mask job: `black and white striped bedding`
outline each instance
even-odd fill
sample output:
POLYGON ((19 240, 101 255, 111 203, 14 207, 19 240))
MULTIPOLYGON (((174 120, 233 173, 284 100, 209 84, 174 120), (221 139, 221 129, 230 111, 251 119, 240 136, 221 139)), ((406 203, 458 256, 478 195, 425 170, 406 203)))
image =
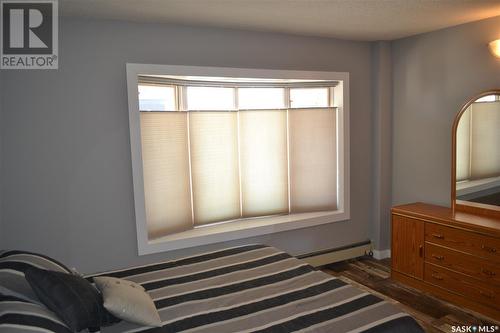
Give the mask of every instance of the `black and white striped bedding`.
POLYGON ((34 302, 40 302, 25 278, 24 272, 31 267, 35 267, 48 270, 67 273, 71 273, 71 270, 61 263, 47 256, 35 253, 24 251, 0 251, 0 293, 7 295, 34 302))
POLYGON ((128 279, 144 286, 154 300, 164 325, 161 329, 142 327, 124 322, 102 329, 102 333, 127 332, 149 332, 153 333, 182 332, 330 332, 423 332, 415 320, 392 305, 377 297, 319 271, 315 271, 311 266, 274 248, 261 245, 249 245, 204 254, 179 260, 105 273, 99 275, 111 276, 128 279))
POLYGON ((7 296, 0 293, 0 332, 5 333, 30 333, 28 332, 38 333, 43 332, 48 333, 52 332, 57 333, 72 333, 67 327, 52 311, 48 310, 45 306, 27 301, 23 299, 12 296, 7 296))
POLYGON ((31 267, 35 267, 55 271, 67 273, 71 273, 71 270, 59 262, 49 257, 40 254, 24 251, 0 251, 0 333, 44 332, 69 333, 71 332, 61 320, 51 311, 41 304, 25 277, 25 271, 31 267))

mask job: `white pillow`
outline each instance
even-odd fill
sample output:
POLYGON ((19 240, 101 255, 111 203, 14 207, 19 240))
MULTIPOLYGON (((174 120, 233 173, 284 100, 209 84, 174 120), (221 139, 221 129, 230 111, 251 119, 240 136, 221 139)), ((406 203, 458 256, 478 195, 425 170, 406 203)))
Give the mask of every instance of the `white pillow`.
POLYGON ((155 327, 162 327, 161 319, 152 299, 142 286, 133 282, 121 279, 110 277, 93 277, 96 287, 102 292, 104 303, 104 307, 111 313, 118 318, 132 323, 155 327))

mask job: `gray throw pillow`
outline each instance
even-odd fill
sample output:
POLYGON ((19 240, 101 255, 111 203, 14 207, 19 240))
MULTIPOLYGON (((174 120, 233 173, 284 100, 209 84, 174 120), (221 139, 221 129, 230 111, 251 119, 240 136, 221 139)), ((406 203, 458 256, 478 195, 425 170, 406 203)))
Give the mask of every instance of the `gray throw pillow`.
POLYGON ((110 277, 94 277, 93 280, 98 289, 101 291, 104 301, 104 307, 112 314, 118 318, 132 323, 155 327, 162 327, 161 319, 153 301, 150 296, 143 287, 136 283, 121 279, 110 277))

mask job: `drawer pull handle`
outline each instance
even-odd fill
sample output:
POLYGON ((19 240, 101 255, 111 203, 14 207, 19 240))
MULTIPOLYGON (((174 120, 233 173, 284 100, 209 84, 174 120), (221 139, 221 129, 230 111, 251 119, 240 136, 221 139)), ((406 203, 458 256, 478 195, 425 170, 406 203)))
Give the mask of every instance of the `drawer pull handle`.
POLYGON ((419 256, 422 257, 423 257, 423 245, 420 245, 419 248, 419 256))
POLYGON ((481 290, 479 292, 481 296, 488 298, 494 298, 494 296, 490 293, 485 292, 481 290))
POLYGON ((433 255, 431 256, 437 260, 443 260, 444 258, 444 256, 440 255, 431 254, 433 255))
POLYGON ((431 274, 432 277, 437 280, 443 280, 443 277, 437 274, 433 274, 435 273, 431 274))
POLYGON ((484 245, 482 245, 481 248, 486 251, 492 253, 496 253, 497 251, 497 249, 495 248, 484 245))
POLYGON ((440 234, 432 234, 432 236, 438 239, 444 239, 444 235, 440 234))
POLYGON ((495 276, 496 274, 495 272, 487 270, 487 269, 482 268, 481 270, 483 274, 484 273, 486 275, 491 276, 495 276))

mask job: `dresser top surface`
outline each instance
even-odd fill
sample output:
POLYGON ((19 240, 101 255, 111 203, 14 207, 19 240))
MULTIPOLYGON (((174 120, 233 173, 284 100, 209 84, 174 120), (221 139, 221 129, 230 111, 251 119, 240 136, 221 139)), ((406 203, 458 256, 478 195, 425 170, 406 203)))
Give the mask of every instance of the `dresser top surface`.
POLYGON ((500 237, 500 219, 462 212, 455 212, 454 216, 451 208, 429 204, 418 202, 416 203, 408 204, 396 206, 391 209, 393 213, 431 220, 437 222, 442 223, 486 233, 493 236, 500 237))

